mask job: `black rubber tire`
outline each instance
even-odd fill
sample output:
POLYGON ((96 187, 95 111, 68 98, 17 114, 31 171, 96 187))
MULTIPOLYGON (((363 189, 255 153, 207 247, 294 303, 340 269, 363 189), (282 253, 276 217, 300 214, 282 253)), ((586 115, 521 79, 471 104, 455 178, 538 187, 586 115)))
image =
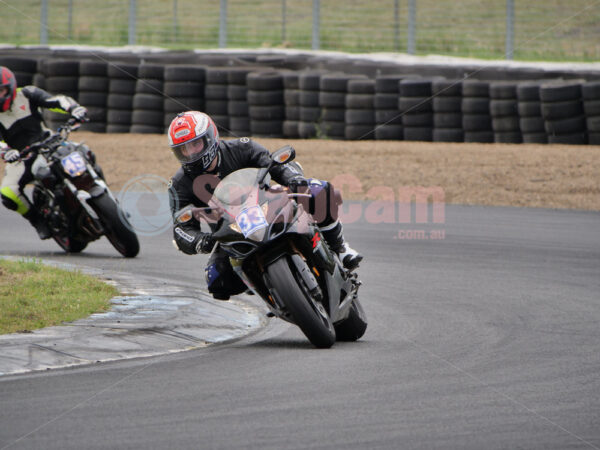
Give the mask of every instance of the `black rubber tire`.
POLYGON ((163 122, 159 125, 131 124, 129 131, 130 133, 143 134, 163 134, 165 126, 164 125, 164 117, 163 122))
POLYGON ((320 81, 319 90, 327 92, 339 92, 343 93, 347 92, 348 82, 353 79, 360 78, 362 77, 359 75, 355 75, 339 74, 336 73, 332 74, 328 74, 321 76, 320 81))
POLYGON ((518 101, 518 113, 519 117, 534 117, 542 115, 541 108, 541 101, 518 101))
POLYGON ((597 133, 593 132, 588 134, 588 143, 591 145, 600 145, 600 133, 597 133))
POLYGON ((375 82, 375 89, 376 93, 387 93, 396 94, 396 98, 399 91, 399 84, 401 80, 406 77, 399 75, 392 75, 383 75, 376 77, 375 82))
POLYGON ((333 325, 336 332, 336 340, 339 341, 353 342, 361 338, 366 331, 368 323, 366 315, 359 300, 355 299, 352 304, 348 318, 333 325))
POLYGON ((78 79, 78 91, 99 92, 108 92, 109 83, 109 79, 107 77, 97 76, 80 76, 78 79))
POLYGON ((544 119, 540 116, 535 117, 521 117, 519 120, 519 124, 520 128, 523 133, 545 133, 544 123, 545 123, 544 119))
POLYGON ((109 78, 116 79, 131 80, 135 81, 137 79, 138 71, 138 64, 122 63, 110 63, 108 67, 108 74, 109 78))
POLYGON ((155 80, 164 80, 165 65, 160 64, 144 63, 139 65, 138 70, 138 78, 148 80, 150 79, 155 80))
POLYGON ((259 135, 265 137, 282 137, 282 126, 283 120, 258 120, 250 119, 250 128, 252 135, 259 135))
POLYGON ((489 82, 476 80, 464 80, 462 86, 462 94, 464 98, 473 97, 485 97, 489 98, 489 82))
POLYGON ((300 92, 302 92, 298 89, 287 89, 287 87, 284 91, 284 104, 287 106, 300 106, 300 92))
POLYGON ((128 79, 110 79, 109 84, 109 93, 114 94, 134 95, 136 92, 136 80, 128 79))
POLYGON ((495 131, 494 134, 494 142, 499 143, 522 143, 522 135, 520 131, 505 131, 501 132, 495 131))
POLYGON ((345 121, 345 116, 346 108, 322 108, 321 120, 330 121, 345 121))
POLYGON ((82 60, 79 64, 79 76, 104 77, 108 77, 108 63, 104 61, 90 60, 82 60))
POLYGON ((227 98, 230 100, 242 100, 247 101, 247 94, 248 88, 244 85, 229 85, 227 88, 227 98))
POLYGON ((596 133, 600 132, 600 116, 592 116, 586 118, 587 126, 587 130, 591 132, 596 133))
POLYGON ((346 126, 344 122, 326 121, 322 121, 324 122, 320 122, 318 126, 322 137, 339 138, 345 138, 345 128, 346 126))
POLYGON ((57 94, 63 94, 67 91, 72 92, 78 92, 78 84, 79 78, 70 76, 53 76, 51 77, 46 77, 46 88, 50 93, 57 94))
POLYGON ((383 125, 377 125, 375 129, 375 140, 403 140, 403 131, 404 129, 402 125, 392 124, 387 124, 383 125))
POLYGON ((374 109, 374 94, 347 94, 345 97, 345 107, 348 109, 374 109))
POLYGON ((423 127, 432 128, 433 126, 433 113, 430 112, 426 113, 416 113, 418 114, 407 113, 402 115, 402 122, 403 126, 408 127, 415 127, 419 128, 423 127))
POLYGON ((107 107, 107 102, 108 96, 106 92, 95 92, 83 91, 79 93, 78 100, 80 104, 87 107, 91 107, 95 106, 100 107, 107 107))
POLYGON ((166 65, 164 72, 164 80, 168 82, 172 81, 175 82, 193 82, 204 83, 206 79, 206 67, 197 65, 166 65))
POLYGON ((527 82, 521 83, 517 86, 517 98, 520 102, 523 101, 529 102, 530 101, 540 101, 540 96, 539 92, 540 88, 540 83, 534 82, 527 82))
POLYGON ((219 115, 226 116, 228 113, 228 100, 224 99, 220 100, 205 100, 205 112, 210 115, 219 115))
POLYGON ((434 128, 438 128, 442 129, 447 128, 453 128, 462 129, 462 114, 458 113, 433 113, 433 120, 434 128))
POLYGON ((141 79, 141 78, 136 81, 135 92, 137 94, 142 94, 163 95, 164 83, 162 80, 150 79, 141 79))
POLYGON ((487 97, 466 97, 462 99, 461 107, 461 111, 465 114, 483 114, 487 115, 490 114, 490 99, 487 97))
POLYGON ((585 132, 586 128, 586 119, 584 115, 558 120, 545 120, 545 128, 547 135, 572 134, 580 132, 585 132))
POLYGON ((228 85, 221 84, 207 83, 204 88, 204 95, 205 99, 210 100, 221 100, 228 99, 228 85))
MULTIPOLYGON (((344 108, 346 105, 346 94, 342 92, 321 91, 319 94, 319 104, 321 107, 340 108, 344 108)), ((287 90, 284 96, 287 97, 287 90)))
POLYGON ((358 78, 356 79, 352 79, 348 81, 347 92, 350 94, 375 94, 375 80, 369 79, 358 78))
POLYGON ((128 124, 118 124, 108 123, 106 130, 107 133, 129 133, 130 131, 130 125, 128 124))
POLYGON ((205 110, 205 100, 201 97, 180 97, 176 98, 165 98, 163 107, 165 112, 176 113, 192 110, 201 111, 205 110))
POLYGON ((462 110, 462 97, 441 96, 439 97, 434 97, 432 105, 433 105, 433 111, 437 113, 460 113, 462 110))
POLYGON ((300 119, 300 107, 294 106, 285 106, 285 114, 286 120, 297 121, 301 120, 300 119))
POLYGON ((587 134, 583 132, 581 133, 570 134, 548 135, 548 143, 551 144, 578 145, 586 145, 588 141, 587 140, 587 134))
POLYGON ((518 101, 510 99, 504 100, 490 100, 490 113, 492 117, 507 117, 505 116, 514 117, 518 117, 518 101))
POLYGON ((464 136, 464 142, 477 143, 494 143, 494 133, 491 131, 487 131, 483 130, 481 131, 465 131, 464 136))
POLYGON ((133 98, 133 110, 142 110, 163 111, 164 101, 163 97, 158 95, 151 94, 137 93, 133 98))
POLYGON ((582 85, 582 96, 584 100, 600 100, 600 81, 593 81, 591 82, 587 82, 582 85))
MULTIPOLYGON (((25 58, 6 56, 2 56, 4 57, 0 57, 0 65, 7 67, 13 72, 17 72, 36 73, 37 69, 37 60, 32 58, 25 58)), ((17 79, 17 82, 21 81, 17 79)))
POLYGON ((398 104, 398 109, 403 112, 406 112, 414 114, 416 113, 433 112, 432 97, 399 97, 398 104))
POLYGON ((590 116, 600 116, 600 100, 586 100, 584 103, 584 107, 585 115, 589 117, 590 116))
MULTIPOLYGON (((239 100, 229 100, 227 108, 228 115, 236 117, 247 117, 250 115, 250 111, 249 106, 247 101, 243 100, 237 101, 239 100)), ((270 106, 256 106, 253 108, 273 108, 270 106)), ((284 106, 275 106, 281 108, 284 110, 284 106)))
POLYGON ((145 125, 155 127, 162 127, 164 120, 164 113, 162 110, 158 111, 146 110, 134 110, 132 116, 132 124, 145 125))
POLYGON ((541 115, 547 120, 554 120, 565 119, 583 114, 583 103, 578 100, 573 101, 564 101, 548 103, 543 101, 541 104, 541 115))
POLYGON ((491 82, 489 90, 489 94, 491 99, 500 100, 508 100, 517 98, 517 84, 513 82, 491 82))
POLYGON ((204 96, 205 85, 204 83, 188 81, 181 81, 177 82, 173 81, 168 81, 170 82, 165 82, 163 87, 165 96, 174 97, 192 97, 196 98, 204 96))
POLYGON ((285 120, 282 125, 282 129, 283 135, 287 138, 298 138, 300 137, 299 132, 299 121, 295 120, 285 120))
POLYGON ((545 132, 537 133, 525 133, 525 131, 522 135, 523 139, 523 143, 533 143, 544 144, 548 143, 548 137, 546 133, 545 132))
POLYGON ((492 117, 492 128, 494 132, 511 132, 520 130, 520 125, 518 116, 498 117, 492 117))
POLYGON ((285 118, 285 110, 283 105, 273 105, 271 106, 250 106, 248 109, 248 114, 251 119, 256 120, 278 120, 283 121, 285 118))
POLYGON ((107 106, 109 109, 128 110, 133 110, 133 103, 134 95, 118 94, 112 94, 112 93, 107 96, 107 106))
POLYGON ((393 109, 398 110, 398 95, 393 93, 378 93, 374 95, 373 102, 375 109, 380 110, 389 110, 393 109))
POLYGON ((315 123, 311 122, 307 122, 299 121, 298 124, 298 134, 301 139, 306 139, 313 138, 317 136, 317 127, 315 123))
POLYGON ((54 60, 50 61, 46 60, 44 66, 44 74, 48 77, 78 77, 79 73, 79 60, 54 60))
POLYGON ((283 90, 266 91, 254 90, 248 90, 247 95, 247 99, 250 105, 269 105, 284 104, 284 99, 283 90))
POLYGON ((432 140, 435 142, 464 142, 464 133, 462 129, 456 128, 433 128, 432 140))
POLYGON ((296 70, 292 72, 283 72, 282 75, 284 89, 294 89, 298 90, 299 88, 299 74, 296 70))
POLYGON ((540 99, 544 102, 567 102, 581 99, 582 92, 581 83, 563 83, 559 84, 553 83, 549 83, 540 85, 540 99))
POLYGON ((399 111, 395 109, 383 109, 381 110, 375 110, 375 121, 377 124, 394 125, 403 125, 402 116, 399 111))
POLYGON ((422 141, 431 142, 433 138, 433 129, 429 127, 410 127, 404 126, 404 140, 411 141, 422 141))
POLYGON ((344 135, 345 139, 350 140, 375 140, 375 135, 374 131, 376 126, 375 125, 346 125, 344 135))
POLYGON ((372 109, 346 109, 345 114, 345 123, 349 125, 353 125, 362 124, 368 125, 375 124, 375 111, 372 109))
POLYGON ((313 345, 318 348, 329 348, 335 343, 336 335, 335 329, 323 307, 316 304, 307 293, 295 271, 297 270, 291 261, 286 257, 282 257, 268 266, 266 270, 276 298, 285 304, 294 321, 313 345))
POLYGON ((320 92, 318 91, 304 90, 300 90, 299 95, 299 105, 307 107, 319 107, 319 98, 320 92))
POLYGON ((462 98, 462 81, 455 79, 437 79, 432 81, 432 95, 439 97, 455 97, 462 98))
POLYGON ((138 239, 131 225, 118 205, 110 196, 106 191, 104 194, 89 200, 90 205, 98 215, 106 230, 106 236, 111 243, 119 253, 126 257, 135 257, 139 252, 140 247, 138 239))
POLYGON ((424 79, 405 79, 399 82, 399 90, 400 96, 405 97, 430 97, 432 93, 432 80, 424 79))
POLYGON ((249 89, 260 91, 272 91, 283 90, 283 78, 281 72, 273 71, 258 71, 249 73, 246 78, 246 83, 249 89))
POLYGON ((491 115, 471 114, 463 114, 462 121, 462 126, 463 130, 472 132, 487 131, 491 131, 492 129, 491 115))

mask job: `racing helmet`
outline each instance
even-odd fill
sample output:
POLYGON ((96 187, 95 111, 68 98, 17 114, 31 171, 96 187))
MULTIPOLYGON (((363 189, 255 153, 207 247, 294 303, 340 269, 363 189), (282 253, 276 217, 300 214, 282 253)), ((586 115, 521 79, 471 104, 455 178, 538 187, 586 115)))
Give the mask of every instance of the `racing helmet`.
POLYGON ((195 111, 189 111, 178 114, 172 121, 168 130, 168 137, 170 146, 174 154, 182 165, 183 169, 189 172, 205 172, 211 165, 218 154, 219 142, 219 136, 217 128, 212 119, 206 113, 195 111))
POLYGON ((11 70, 4 66, 0 66, 0 88, 7 88, 8 90, 5 95, 0 97, 0 112, 5 112, 11 107, 14 100, 16 96, 17 90, 17 85, 15 76, 11 70))

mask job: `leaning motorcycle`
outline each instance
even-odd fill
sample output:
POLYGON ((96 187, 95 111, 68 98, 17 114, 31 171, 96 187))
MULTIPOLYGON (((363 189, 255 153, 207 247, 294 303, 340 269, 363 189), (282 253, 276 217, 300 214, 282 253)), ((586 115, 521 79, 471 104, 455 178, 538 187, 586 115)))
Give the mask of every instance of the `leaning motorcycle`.
POLYGON ((35 158, 32 168, 34 178, 32 195, 33 205, 42 215, 51 232, 53 238, 64 251, 72 253, 80 252, 91 242, 105 235, 116 250, 125 257, 135 257, 139 251, 139 241, 129 221, 105 182, 93 154, 87 145, 74 142, 68 140, 70 132, 78 128, 79 124, 76 120, 71 119, 45 139, 28 147, 21 152, 23 158, 28 154, 44 156, 35 158))
POLYGON ((268 171, 273 164, 287 164, 295 157, 295 150, 287 145, 271 154, 271 166, 266 168, 246 168, 231 173, 217 185, 207 208, 186 207, 176 215, 176 222, 183 223, 193 219, 214 224, 213 236, 222 250, 228 255, 233 268, 251 291, 263 299, 273 315, 298 326, 316 348, 329 348, 337 341, 356 341, 366 332, 367 319, 358 297, 359 282, 356 272, 346 271, 336 253, 329 249, 313 218, 304 208, 298 197, 310 195, 293 193, 278 185, 269 186, 268 171))

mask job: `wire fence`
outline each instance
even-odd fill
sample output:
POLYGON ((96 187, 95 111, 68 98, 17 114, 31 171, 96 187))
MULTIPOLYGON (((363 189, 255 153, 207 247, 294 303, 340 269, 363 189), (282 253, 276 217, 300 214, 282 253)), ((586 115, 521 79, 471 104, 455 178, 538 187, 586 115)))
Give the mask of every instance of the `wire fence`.
POLYGON ((351 52, 394 52, 534 60, 596 61, 600 59, 600 0, 459 0, 274 0, 223 0, 208 2, 192 0, 32 0, 0 0, 0 15, 4 19, 0 31, 0 42, 13 45, 44 44, 102 45, 107 46, 137 45, 187 49, 194 48, 277 48, 318 49, 351 52))

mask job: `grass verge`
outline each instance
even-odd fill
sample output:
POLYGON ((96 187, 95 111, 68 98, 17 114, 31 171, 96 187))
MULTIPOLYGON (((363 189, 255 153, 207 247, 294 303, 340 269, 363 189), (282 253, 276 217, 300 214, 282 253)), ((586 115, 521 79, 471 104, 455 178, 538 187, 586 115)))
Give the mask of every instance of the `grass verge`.
POLYGON ((73 272, 47 266, 36 260, 22 260, 18 261, 0 260, 0 334, 29 331, 86 317, 94 313, 105 311, 110 308, 110 299, 119 294, 116 288, 92 277, 83 274, 78 271, 73 272))

